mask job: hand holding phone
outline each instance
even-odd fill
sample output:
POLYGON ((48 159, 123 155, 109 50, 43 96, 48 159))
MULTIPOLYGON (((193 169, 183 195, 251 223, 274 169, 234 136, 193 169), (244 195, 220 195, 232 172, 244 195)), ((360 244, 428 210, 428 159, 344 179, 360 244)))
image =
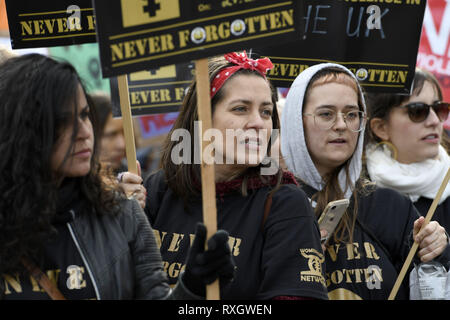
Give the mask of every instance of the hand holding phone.
POLYGON ((318 221, 319 225, 319 229, 324 229, 328 233, 326 237, 321 238, 322 245, 326 244, 333 233, 335 229, 339 223, 349 204, 349 199, 340 199, 342 200, 337 200, 329 202, 320 217, 318 221))

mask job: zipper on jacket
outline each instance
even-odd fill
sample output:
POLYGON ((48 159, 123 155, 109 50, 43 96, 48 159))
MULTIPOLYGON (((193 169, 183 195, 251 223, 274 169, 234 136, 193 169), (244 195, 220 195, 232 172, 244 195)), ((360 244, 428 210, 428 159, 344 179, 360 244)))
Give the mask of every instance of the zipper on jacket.
POLYGON ((101 300, 97 285, 93 276, 92 272, 90 268, 87 260, 82 251, 78 241, 77 240, 77 239, 70 223, 69 221, 67 224, 69 231, 76 246, 78 251, 79 252, 84 263, 87 269, 89 275, 91 279, 95 292, 97 299, 97 300, 101 300))

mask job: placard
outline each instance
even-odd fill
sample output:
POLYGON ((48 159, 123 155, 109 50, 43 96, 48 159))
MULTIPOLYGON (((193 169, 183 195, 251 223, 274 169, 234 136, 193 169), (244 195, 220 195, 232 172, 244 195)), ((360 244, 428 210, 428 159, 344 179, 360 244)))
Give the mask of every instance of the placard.
POLYGON ((261 0, 220 1, 216 0, 188 1, 183 0, 95 0, 94 4, 97 17, 97 28, 103 72, 103 76, 108 77, 172 64, 181 63, 241 49, 244 41, 246 46, 261 46, 268 43, 276 44, 289 41, 296 35, 295 14, 299 1, 261 0))
POLYGON ((319 0, 301 0, 300 5, 300 35, 295 38, 293 42, 286 45, 279 45, 254 50, 262 55, 269 56, 274 64, 274 68, 268 73, 268 77, 276 87, 289 87, 299 73, 312 65, 324 62, 333 62, 341 64, 352 70, 366 91, 405 93, 409 93, 414 73, 426 0, 389 0, 381 2, 369 2, 365 0, 319 0))
POLYGON ((178 112, 172 112, 170 113, 156 114, 146 115, 138 117, 139 130, 141 135, 142 139, 147 139, 162 135, 169 133, 173 126, 179 114, 178 112))
MULTIPOLYGON (((423 28, 417 60, 417 66, 433 73, 439 81, 443 92, 444 101, 450 101, 450 2, 443 0, 429 0, 427 4, 424 16, 423 28)), ((450 129, 450 118, 447 122, 447 128, 450 129)))
POLYGON ((87 43, 87 44, 58 47, 53 47, 49 48, 49 55, 55 58, 65 60, 71 63, 76 69, 83 82, 86 89, 89 93, 100 91, 110 95, 110 88, 109 79, 102 79, 98 46, 98 43, 87 43))
POLYGON ((9 28, 11 40, 12 49, 60 46, 76 44, 96 42, 95 21, 94 11, 90 0, 6 0, 6 5, 9 28))
MULTIPOLYGON (((156 69, 147 70, 135 72, 127 75, 128 81, 128 89, 132 116, 151 114, 174 112, 179 110, 186 92, 192 80, 195 71, 193 63, 185 63, 164 66, 156 69)), ((113 109, 113 115, 117 117, 121 116, 117 78, 113 77, 110 80, 111 94, 113 109)))

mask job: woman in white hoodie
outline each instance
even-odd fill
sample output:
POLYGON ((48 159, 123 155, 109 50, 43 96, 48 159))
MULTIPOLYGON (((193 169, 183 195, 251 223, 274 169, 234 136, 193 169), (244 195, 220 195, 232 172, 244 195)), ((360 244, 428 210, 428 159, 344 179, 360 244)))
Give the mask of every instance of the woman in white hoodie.
MULTIPOLYGON (((417 69, 416 71, 411 95, 387 94, 367 94, 368 111, 370 119, 367 138, 368 144, 366 148, 366 162, 367 170, 371 180, 384 187, 392 188, 409 197, 421 214, 426 215, 450 166, 450 158, 447 151, 443 145, 446 134, 443 128, 443 123, 447 119, 449 111, 449 103, 443 102, 442 92, 438 82, 432 74, 426 71, 417 69)), ((436 209, 433 218, 446 228, 450 228, 450 186, 447 185, 436 209)))
MULTIPOLYGON (((393 190, 384 188, 376 188, 360 178, 362 166, 363 138, 366 119, 366 109, 362 91, 354 75, 345 67, 335 64, 320 64, 308 68, 297 77, 290 89, 282 115, 281 132, 281 150, 288 168, 298 179, 310 199, 318 217, 328 202, 346 197, 351 203, 325 249, 326 283, 330 299, 387 299, 410 248, 409 244, 413 239, 421 244, 417 256, 423 261, 428 261, 434 258, 448 262, 448 248, 445 230, 437 222, 433 222, 422 228, 424 217, 418 218, 418 214, 412 203, 408 198, 393 190)), ((398 299, 408 299, 408 283, 406 278, 397 295, 398 299)))

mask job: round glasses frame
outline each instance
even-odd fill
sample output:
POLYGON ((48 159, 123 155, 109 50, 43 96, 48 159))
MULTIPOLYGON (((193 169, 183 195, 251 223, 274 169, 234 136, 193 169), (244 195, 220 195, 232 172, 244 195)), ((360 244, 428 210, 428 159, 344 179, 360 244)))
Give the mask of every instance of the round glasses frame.
MULTIPOLYGON (((319 114, 303 113, 304 116, 312 116, 314 120, 314 124, 318 127, 323 130, 328 130, 332 128, 335 124, 337 120, 338 114, 342 115, 347 128, 353 132, 359 132, 363 130, 365 126, 367 121, 367 117, 365 112, 361 111, 349 111, 345 113, 341 112, 327 111, 332 113, 331 119, 327 120, 317 118, 321 116, 319 114), (347 121, 350 114, 355 115, 353 114, 358 113, 359 121, 359 126, 356 130, 350 127, 347 121)), ((323 112, 322 110, 318 112, 323 112)))

